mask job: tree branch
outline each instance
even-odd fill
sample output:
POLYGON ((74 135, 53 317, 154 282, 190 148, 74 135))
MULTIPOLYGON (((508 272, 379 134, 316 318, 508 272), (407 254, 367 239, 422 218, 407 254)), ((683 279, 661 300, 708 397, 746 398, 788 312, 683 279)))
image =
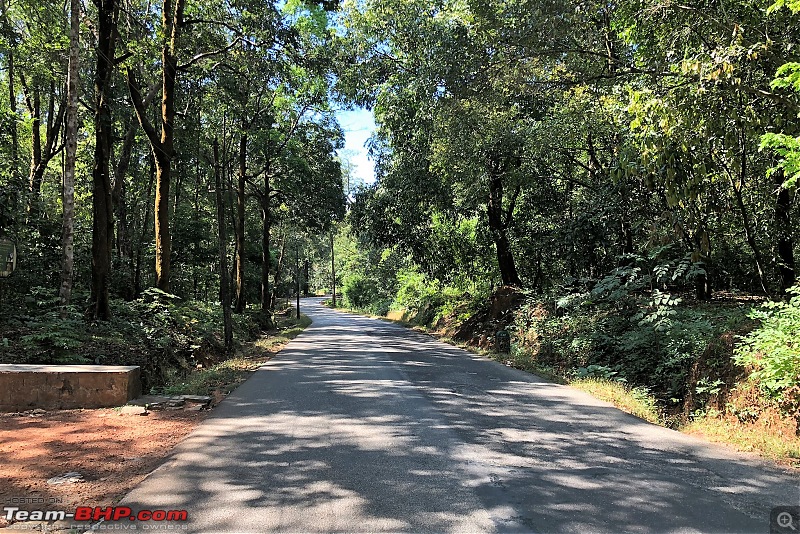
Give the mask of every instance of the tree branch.
POLYGON ((137 82, 130 68, 126 69, 126 78, 131 100, 139 123, 146 135, 154 152, 162 150, 161 142, 158 133, 147 118, 145 105, 137 82))
POLYGON ((224 21, 217 20, 211 19, 199 19, 194 18, 190 19, 185 19, 181 22, 183 27, 195 24, 207 24, 221 26, 225 27, 237 36, 241 35, 241 30, 224 21))
POLYGON ((226 53, 230 50, 240 42, 240 38, 237 37, 227 46, 221 49, 216 50, 195 55, 194 57, 187 62, 177 66, 178 70, 184 71, 193 65, 204 59, 226 53))
POLYGON ((133 56, 133 52, 127 52, 119 56, 113 60, 113 64, 116 66, 122 63, 129 58, 133 56))
POLYGON ((306 105, 300 111, 289 129, 286 134, 283 142, 279 145, 275 155, 280 155, 288 143, 291 139, 300 121, 308 110, 310 106, 306 105))

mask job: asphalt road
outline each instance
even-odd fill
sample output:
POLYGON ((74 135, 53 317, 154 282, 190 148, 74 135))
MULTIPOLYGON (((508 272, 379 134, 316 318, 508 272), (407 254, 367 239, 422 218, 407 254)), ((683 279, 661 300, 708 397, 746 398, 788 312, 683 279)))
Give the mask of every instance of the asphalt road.
POLYGON ((585 394, 487 360, 387 322, 334 312, 306 299, 304 309, 315 323, 215 409, 214 414, 180 445, 173 457, 126 497, 121 503, 136 509, 188 510, 189 524, 160 524, 164 528, 181 528, 189 532, 384 532, 769 532, 770 509, 777 505, 800 505, 800 477, 755 459, 639 420, 585 394))

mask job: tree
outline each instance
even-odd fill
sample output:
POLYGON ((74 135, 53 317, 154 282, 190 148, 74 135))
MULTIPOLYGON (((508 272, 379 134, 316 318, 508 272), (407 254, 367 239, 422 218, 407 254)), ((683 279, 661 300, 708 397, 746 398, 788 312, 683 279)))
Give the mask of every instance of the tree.
POLYGON ((178 55, 179 40, 184 21, 185 0, 163 0, 160 32, 162 36, 161 53, 161 125, 159 134, 148 119, 140 88, 133 71, 128 67, 127 78, 131 98, 139 123, 146 135, 152 150, 156 168, 155 201, 155 215, 156 287, 164 291, 170 291, 170 263, 171 247, 170 224, 170 185, 172 162, 174 155, 174 139, 176 111, 175 107, 176 91, 179 72, 178 65, 178 55))
MULTIPOLYGON (((773 175, 777 193, 775 205, 775 215, 777 239, 776 248, 781 289, 785 291, 796 283, 794 252, 794 241, 792 237, 791 208, 796 194, 797 182, 800 177, 800 136, 794 137, 790 134, 769 132, 761 137, 760 150, 769 149, 781 157, 776 167, 770 169, 769 173, 773 175)), ((775 90, 788 89, 800 93, 800 62, 789 62, 780 66, 776 72, 776 77, 771 84, 771 89, 775 90)), ((780 0, 767 9, 769 14, 775 12, 785 5, 792 13, 800 13, 800 2, 790 0, 785 2, 780 0)), ((793 111, 797 111, 798 106, 795 104, 793 111)))
POLYGON ((228 278, 227 255, 227 237, 223 196, 223 183, 220 166, 219 143, 215 136, 213 143, 213 170, 215 182, 219 252, 220 285, 219 294, 223 313, 224 331, 224 340, 226 351, 231 351, 233 343, 233 337, 230 301, 230 287, 228 278))
POLYGON ((74 210, 75 168, 77 148, 78 123, 77 110, 79 96, 78 91, 80 23, 80 0, 70 0, 70 36, 67 90, 65 142, 66 148, 63 181, 62 262, 61 282, 59 291, 59 295, 62 305, 69 305, 71 297, 74 261, 74 210))
POLYGON ((98 13, 96 67, 94 83, 94 108, 95 150, 94 155, 92 204, 93 208, 92 255, 91 317, 103 320, 110 319, 109 294, 114 218, 112 195, 111 159, 114 133, 110 103, 110 90, 111 78, 115 65, 120 60, 115 57, 116 49, 118 8, 115 0, 94 0, 98 13))

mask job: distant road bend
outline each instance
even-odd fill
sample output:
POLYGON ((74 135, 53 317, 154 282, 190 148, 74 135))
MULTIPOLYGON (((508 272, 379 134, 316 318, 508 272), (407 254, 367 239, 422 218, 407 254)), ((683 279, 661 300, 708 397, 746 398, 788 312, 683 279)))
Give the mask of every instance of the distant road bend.
POLYGON ((610 532, 769 532, 770 508, 779 505, 800 505, 800 476, 744 455, 641 421, 583 393, 492 362, 390 323, 327 310, 310 298, 302 304, 315 323, 229 397, 177 450, 175 455, 122 501, 135 509, 189 510, 188 532, 610 532))

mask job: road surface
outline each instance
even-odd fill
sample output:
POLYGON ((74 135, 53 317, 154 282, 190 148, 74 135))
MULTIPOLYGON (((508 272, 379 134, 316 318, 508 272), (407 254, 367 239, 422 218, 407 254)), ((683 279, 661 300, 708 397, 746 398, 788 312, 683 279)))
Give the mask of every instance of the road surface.
POLYGON ((574 389, 550 383, 384 321, 330 311, 311 300, 304 301, 304 310, 315 323, 215 409, 214 414, 180 445, 173 457, 127 496, 121 503, 136 509, 188 510, 189 525, 171 524, 190 532, 399 532, 769 532, 770 509, 777 505, 800 505, 800 477, 755 459, 642 421, 574 389))

